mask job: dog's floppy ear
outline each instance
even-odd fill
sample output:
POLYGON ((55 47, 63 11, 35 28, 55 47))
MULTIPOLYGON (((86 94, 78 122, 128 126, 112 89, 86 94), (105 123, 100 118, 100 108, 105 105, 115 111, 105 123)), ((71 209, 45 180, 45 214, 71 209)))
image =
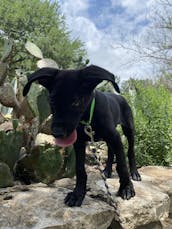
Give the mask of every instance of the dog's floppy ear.
POLYGON ((106 80, 110 81, 113 85, 113 86, 118 93, 120 93, 120 90, 116 82, 115 83, 115 78, 113 74, 106 70, 100 67, 93 65, 89 65, 91 66, 85 67, 85 68, 81 70, 83 79, 87 81, 88 83, 88 80, 91 84, 92 82, 92 86, 95 87, 101 82, 104 80, 106 80))
POLYGON ((26 96, 30 89, 32 82, 37 81, 38 79, 39 84, 40 84, 49 90, 50 90, 56 75, 58 74, 59 70, 54 68, 42 68, 38 70, 33 73, 28 77, 28 81, 23 90, 23 96, 26 96))

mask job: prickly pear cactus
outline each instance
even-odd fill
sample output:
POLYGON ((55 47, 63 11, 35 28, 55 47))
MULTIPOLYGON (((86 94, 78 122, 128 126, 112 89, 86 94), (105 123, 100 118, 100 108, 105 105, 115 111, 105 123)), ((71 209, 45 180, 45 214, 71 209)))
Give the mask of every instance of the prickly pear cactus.
POLYGON ((37 64, 38 68, 49 67, 58 69, 59 68, 57 64, 54 60, 48 58, 44 58, 40 60, 37 62, 37 64))
POLYGON ((11 173, 10 170, 9 166, 7 164, 0 162, 0 188, 6 188, 4 187, 12 186, 13 184, 13 178, 11 173))
POLYGON ((44 146, 37 146, 32 150, 31 154, 26 154, 20 158, 15 167, 15 171, 17 171, 17 175, 20 179, 22 175, 23 176, 23 172, 24 172, 28 171, 25 177, 23 177, 22 176, 22 180, 26 183, 27 180, 27 184, 29 179, 33 180, 40 181, 47 184, 51 183, 55 180, 62 177, 62 172, 63 158, 61 152, 60 152, 58 147, 54 147, 48 144, 44 146))
POLYGON ((64 173, 63 177, 73 177, 75 174, 75 152, 73 146, 72 146, 70 147, 69 147, 65 149, 64 158, 64 163, 63 167, 64 169, 64 173))
POLYGON ((5 79, 6 75, 7 67, 7 63, 4 63, 0 61, 0 85, 2 85, 5 79))
POLYGON ((5 83, 1 86, 0 87, 0 103, 5 106, 8 107, 17 107, 19 106, 14 90, 11 84, 9 83, 5 83))
POLYGON ((32 84, 32 86, 30 90, 28 95, 27 96, 27 102, 25 102, 25 106, 28 107, 33 115, 33 117, 39 117, 40 124, 41 123, 50 115, 50 110, 48 100, 48 96, 47 92, 44 88, 37 84, 32 84))
POLYGON ((0 132, 0 161, 6 163, 12 171, 14 165, 17 160, 18 160, 20 152, 21 147, 24 145, 24 133, 19 131, 10 131, 6 133, 7 132, 1 131, 0 132))
POLYGON ((39 115, 39 119, 40 123, 41 123, 46 120, 46 119, 50 114, 51 113, 50 110, 48 98, 48 94, 47 90, 43 89, 42 90, 38 96, 37 97, 37 106, 39 115))
MULTIPOLYGON (((56 146, 51 145, 37 146, 33 148, 36 134, 41 128, 45 129, 50 134, 50 129, 49 127, 51 122, 50 111, 48 100, 48 95, 46 90, 38 84, 33 84, 27 97, 23 99, 22 92, 23 85, 25 84, 26 76, 22 71, 22 69, 16 69, 17 78, 14 84, 5 82, 7 74, 7 69, 9 65, 10 55, 15 44, 11 39, 7 39, 4 44, 4 49, 2 53, 0 64, 0 103, 6 107, 10 107, 11 111, 6 113, 10 115, 10 119, 15 117, 21 117, 23 118, 20 124, 24 126, 21 128, 23 132, 18 131, 18 119, 13 119, 13 128, 8 132, 0 131, 0 162, 6 163, 7 167, 9 166, 10 170, 14 172, 14 170, 19 178, 28 184, 33 181, 41 181, 48 184, 59 178, 66 177, 72 177, 75 172, 75 158, 74 151, 72 147, 62 150, 56 146), (36 117, 40 117, 37 123, 32 125, 33 121, 36 117), (25 147, 26 151, 25 153, 21 155, 21 147, 25 147), (17 98, 15 97, 17 92, 17 98)), ((26 49, 30 54, 39 59, 37 63, 38 68, 47 67, 58 68, 57 63, 53 60, 48 58, 44 58, 41 50, 32 42, 28 41, 25 46, 26 49)))
POLYGON ((5 39, 4 46, 4 48, 1 59, 4 63, 5 61, 9 56, 12 51, 14 43, 15 42, 11 39, 5 39))
POLYGON ((47 145, 43 145, 35 146, 31 153, 23 155, 17 162, 15 166, 15 177, 20 180, 27 184, 29 184, 34 181, 49 184, 58 179, 65 177, 73 177, 75 173, 75 156, 74 152, 73 147, 63 150, 57 146, 53 146, 49 144, 45 144, 47 145))
POLYGON ((51 127, 52 119, 52 115, 50 115, 41 123, 40 128, 41 129, 39 129, 41 133, 45 133, 46 134, 51 135, 51 127))
POLYGON ((34 115, 34 116, 38 116, 39 114, 37 105, 36 100, 36 99, 40 94, 42 90, 42 87, 40 85, 36 84, 32 84, 32 87, 31 87, 29 92, 27 96, 28 105, 34 115))
POLYGON ((35 171, 36 177, 44 183, 50 183, 57 179, 61 177, 61 170, 63 162, 62 156, 60 153, 58 148, 56 147, 48 147, 48 148, 43 150, 41 154, 39 155, 38 162, 36 166, 35 171))
POLYGON ((29 41, 27 41, 25 45, 26 50, 31 54, 36 57, 42 59, 43 57, 43 56, 42 52, 38 46, 33 43, 29 41))

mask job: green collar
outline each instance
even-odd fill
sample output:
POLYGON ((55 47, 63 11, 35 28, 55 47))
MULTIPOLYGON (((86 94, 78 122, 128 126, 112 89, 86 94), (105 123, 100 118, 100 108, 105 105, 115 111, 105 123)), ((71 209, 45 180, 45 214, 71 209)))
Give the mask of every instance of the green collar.
POLYGON ((90 114, 89 119, 88 121, 83 121, 85 120, 80 121, 80 123, 86 125, 90 125, 92 121, 95 107, 95 97, 93 97, 91 104, 90 110, 90 114))

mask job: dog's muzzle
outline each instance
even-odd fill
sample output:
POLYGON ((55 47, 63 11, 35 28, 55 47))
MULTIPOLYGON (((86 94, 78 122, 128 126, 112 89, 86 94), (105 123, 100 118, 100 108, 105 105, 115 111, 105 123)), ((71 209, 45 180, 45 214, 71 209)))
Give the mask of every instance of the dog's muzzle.
POLYGON ((67 134, 65 130, 63 129, 65 128, 54 126, 52 126, 51 130, 52 128, 52 135, 56 138, 63 138, 67 137, 67 134))

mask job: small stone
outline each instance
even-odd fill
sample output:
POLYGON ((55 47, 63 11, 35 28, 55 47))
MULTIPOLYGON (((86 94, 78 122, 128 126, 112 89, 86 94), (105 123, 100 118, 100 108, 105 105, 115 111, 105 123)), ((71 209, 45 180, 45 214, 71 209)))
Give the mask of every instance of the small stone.
POLYGON ((35 142, 35 146, 45 145, 48 144, 56 146, 55 145, 54 137, 52 135, 42 134, 44 133, 39 133, 36 137, 35 142))
POLYGON ((26 192, 29 191, 29 188, 25 186, 22 186, 21 189, 22 192, 26 192))
POLYGON ((2 199, 5 200, 10 200, 14 197, 13 196, 9 194, 7 195, 2 199))

